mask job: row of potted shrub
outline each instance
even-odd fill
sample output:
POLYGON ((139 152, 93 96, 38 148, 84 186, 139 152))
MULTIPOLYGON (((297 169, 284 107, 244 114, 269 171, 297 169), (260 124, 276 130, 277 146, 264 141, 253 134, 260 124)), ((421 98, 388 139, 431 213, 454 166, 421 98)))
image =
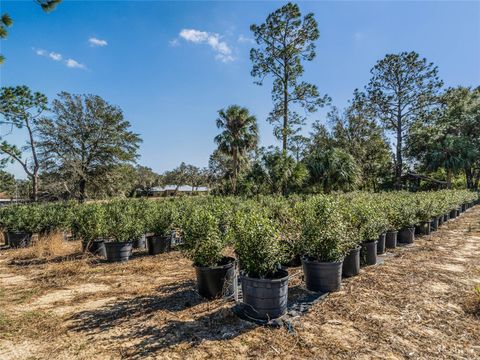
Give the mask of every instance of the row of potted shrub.
POLYGON ((8 234, 12 247, 20 244, 13 241, 15 234, 43 233, 60 230, 73 232, 74 236, 82 240, 85 249, 104 256, 110 261, 127 261, 134 246, 141 247, 146 240, 150 255, 170 250, 172 231, 180 235, 183 242, 181 248, 192 261, 196 270, 199 293, 208 298, 232 294, 237 264, 240 270, 243 299, 251 316, 258 318, 271 318, 279 316, 285 311, 288 298, 288 267, 302 264, 307 288, 313 291, 329 292, 339 290, 342 276, 358 275, 361 260, 366 265, 375 265, 377 254, 396 246, 396 241, 413 243, 416 225, 421 233, 427 233, 427 227, 438 226, 448 217, 455 216, 478 200, 477 194, 466 191, 440 191, 420 193, 396 192, 375 194, 362 192, 328 195, 281 197, 260 197, 254 200, 231 197, 216 197, 152 200, 117 200, 105 203, 81 204, 68 203, 39 205, 15 206, 0 209, 0 225, 8 234))

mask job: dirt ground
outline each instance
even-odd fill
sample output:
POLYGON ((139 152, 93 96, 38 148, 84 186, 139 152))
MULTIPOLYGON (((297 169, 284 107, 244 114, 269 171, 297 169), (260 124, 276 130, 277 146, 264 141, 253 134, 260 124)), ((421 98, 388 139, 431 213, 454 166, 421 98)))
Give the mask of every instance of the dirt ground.
MULTIPOLYGON (((432 235, 419 238, 412 247, 404 247, 393 250, 394 256, 381 265, 363 268, 359 276, 345 281, 341 291, 330 295, 293 323, 291 329, 257 326, 240 319, 230 311, 234 303, 225 301, 204 302, 195 292, 195 274, 190 262, 177 252, 150 257, 138 252, 127 264, 108 264, 92 257, 82 256, 79 242, 65 242, 58 238, 40 242, 34 248, 18 250, 0 249, 0 359, 135 359, 148 358, 171 359, 243 358, 270 359, 480 359, 480 305, 474 289, 480 282, 480 205, 444 226, 432 235)), ((290 295, 302 293, 301 268, 291 269, 290 295)))

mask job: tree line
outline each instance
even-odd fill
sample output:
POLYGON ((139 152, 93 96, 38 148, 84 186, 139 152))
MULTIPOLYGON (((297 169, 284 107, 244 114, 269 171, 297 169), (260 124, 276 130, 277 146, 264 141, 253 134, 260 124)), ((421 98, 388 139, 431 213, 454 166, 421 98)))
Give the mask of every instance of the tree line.
POLYGON ((451 187, 463 177, 466 188, 478 190, 480 178, 480 88, 459 87, 444 89, 436 66, 413 51, 387 55, 372 67, 370 81, 361 90, 356 88, 347 108, 342 110, 332 107, 325 122, 315 121, 309 136, 302 135, 302 128, 307 120, 304 114, 313 113, 321 107, 331 105, 331 97, 320 94, 317 86, 302 80, 305 62, 313 61, 316 55, 315 42, 319 37, 318 26, 312 13, 302 16, 298 5, 289 3, 267 16, 265 23, 250 26, 257 45, 249 52, 252 63, 251 75, 257 79, 256 83, 260 85, 269 77, 272 82, 273 109, 266 120, 274 125, 274 134, 282 143, 282 147, 258 148, 258 135, 255 117, 244 108, 235 105, 220 111, 217 124, 223 132, 215 138, 218 148, 210 157, 210 168, 219 182, 219 191, 226 193, 282 193, 364 189, 375 190, 405 187, 405 172, 412 171, 445 181, 447 187, 451 187))
POLYGON ((459 87, 444 89, 436 66, 413 51, 387 55, 372 67, 370 81, 361 89, 355 89, 347 107, 343 110, 333 106, 329 95, 321 95, 317 86, 304 80, 305 73, 304 64, 316 58, 315 42, 319 39, 318 25, 312 12, 303 17, 297 4, 288 3, 266 17, 265 23, 250 26, 257 45, 251 49, 252 75, 256 84, 270 83, 273 107, 266 120, 273 125, 273 133, 281 143, 280 147, 260 147, 257 119, 247 108, 237 105, 231 105, 219 111, 216 123, 220 133, 213 139, 217 147, 209 159, 208 167, 202 168, 183 163, 176 168, 160 175, 136 163, 141 138, 133 132, 121 109, 94 95, 79 95, 62 92, 49 104, 46 96, 25 86, 3 87, 0 92, 0 122, 14 131, 23 129, 28 137, 25 145, 20 148, 0 136, 0 165, 15 161, 23 168, 28 181, 16 181, 10 174, 0 170, 0 192, 27 194, 33 199, 79 199, 146 194, 152 187, 164 184, 199 186, 207 184, 215 193, 245 195, 331 192, 332 191, 402 189, 405 185, 405 173, 414 172, 445 181, 447 187, 462 186, 477 190, 480 182, 480 88, 459 87), (331 107, 325 120, 314 122, 308 135, 304 131, 308 115, 325 106, 331 107))

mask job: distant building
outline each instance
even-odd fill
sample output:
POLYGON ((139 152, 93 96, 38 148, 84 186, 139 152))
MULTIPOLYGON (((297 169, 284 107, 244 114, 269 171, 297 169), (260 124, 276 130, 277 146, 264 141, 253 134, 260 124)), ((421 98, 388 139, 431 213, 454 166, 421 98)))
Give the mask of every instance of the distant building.
POLYGON ((0 192, 0 206, 5 205, 11 204, 19 202, 27 202, 27 200, 20 199, 16 199, 13 197, 3 192, 0 192))
POLYGON ((194 195, 207 194, 211 191, 208 187, 202 186, 193 187, 189 185, 168 185, 161 187, 154 187, 149 190, 148 193, 149 196, 155 196, 160 197, 164 196, 187 195, 194 195))

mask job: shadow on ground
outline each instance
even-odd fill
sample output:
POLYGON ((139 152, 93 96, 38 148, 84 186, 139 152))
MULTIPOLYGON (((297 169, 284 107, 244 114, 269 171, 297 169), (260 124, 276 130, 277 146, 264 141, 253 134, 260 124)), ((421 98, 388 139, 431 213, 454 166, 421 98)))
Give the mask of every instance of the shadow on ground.
POLYGON ((184 317, 191 318, 192 314, 188 314, 189 309, 206 301, 195 291, 195 283, 192 279, 176 284, 172 284, 160 287, 154 295, 141 296, 112 303, 98 309, 79 312, 75 314, 69 319, 73 322, 70 331, 86 332, 91 334, 105 332, 117 328, 109 339, 119 343, 123 341, 134 342, 136 346, 131 346, 126 350, 128 358, 141 358, 149 354, 180 343, 196 344, 204 340, 214 340, 231 339, 255 326, 242 321, 235 316, 229 308, 214 306, 211 312, 197 316, 193 315, 193 320, 163 320, 157 313, 161 311, 179 314, 179 318, 184 317))

